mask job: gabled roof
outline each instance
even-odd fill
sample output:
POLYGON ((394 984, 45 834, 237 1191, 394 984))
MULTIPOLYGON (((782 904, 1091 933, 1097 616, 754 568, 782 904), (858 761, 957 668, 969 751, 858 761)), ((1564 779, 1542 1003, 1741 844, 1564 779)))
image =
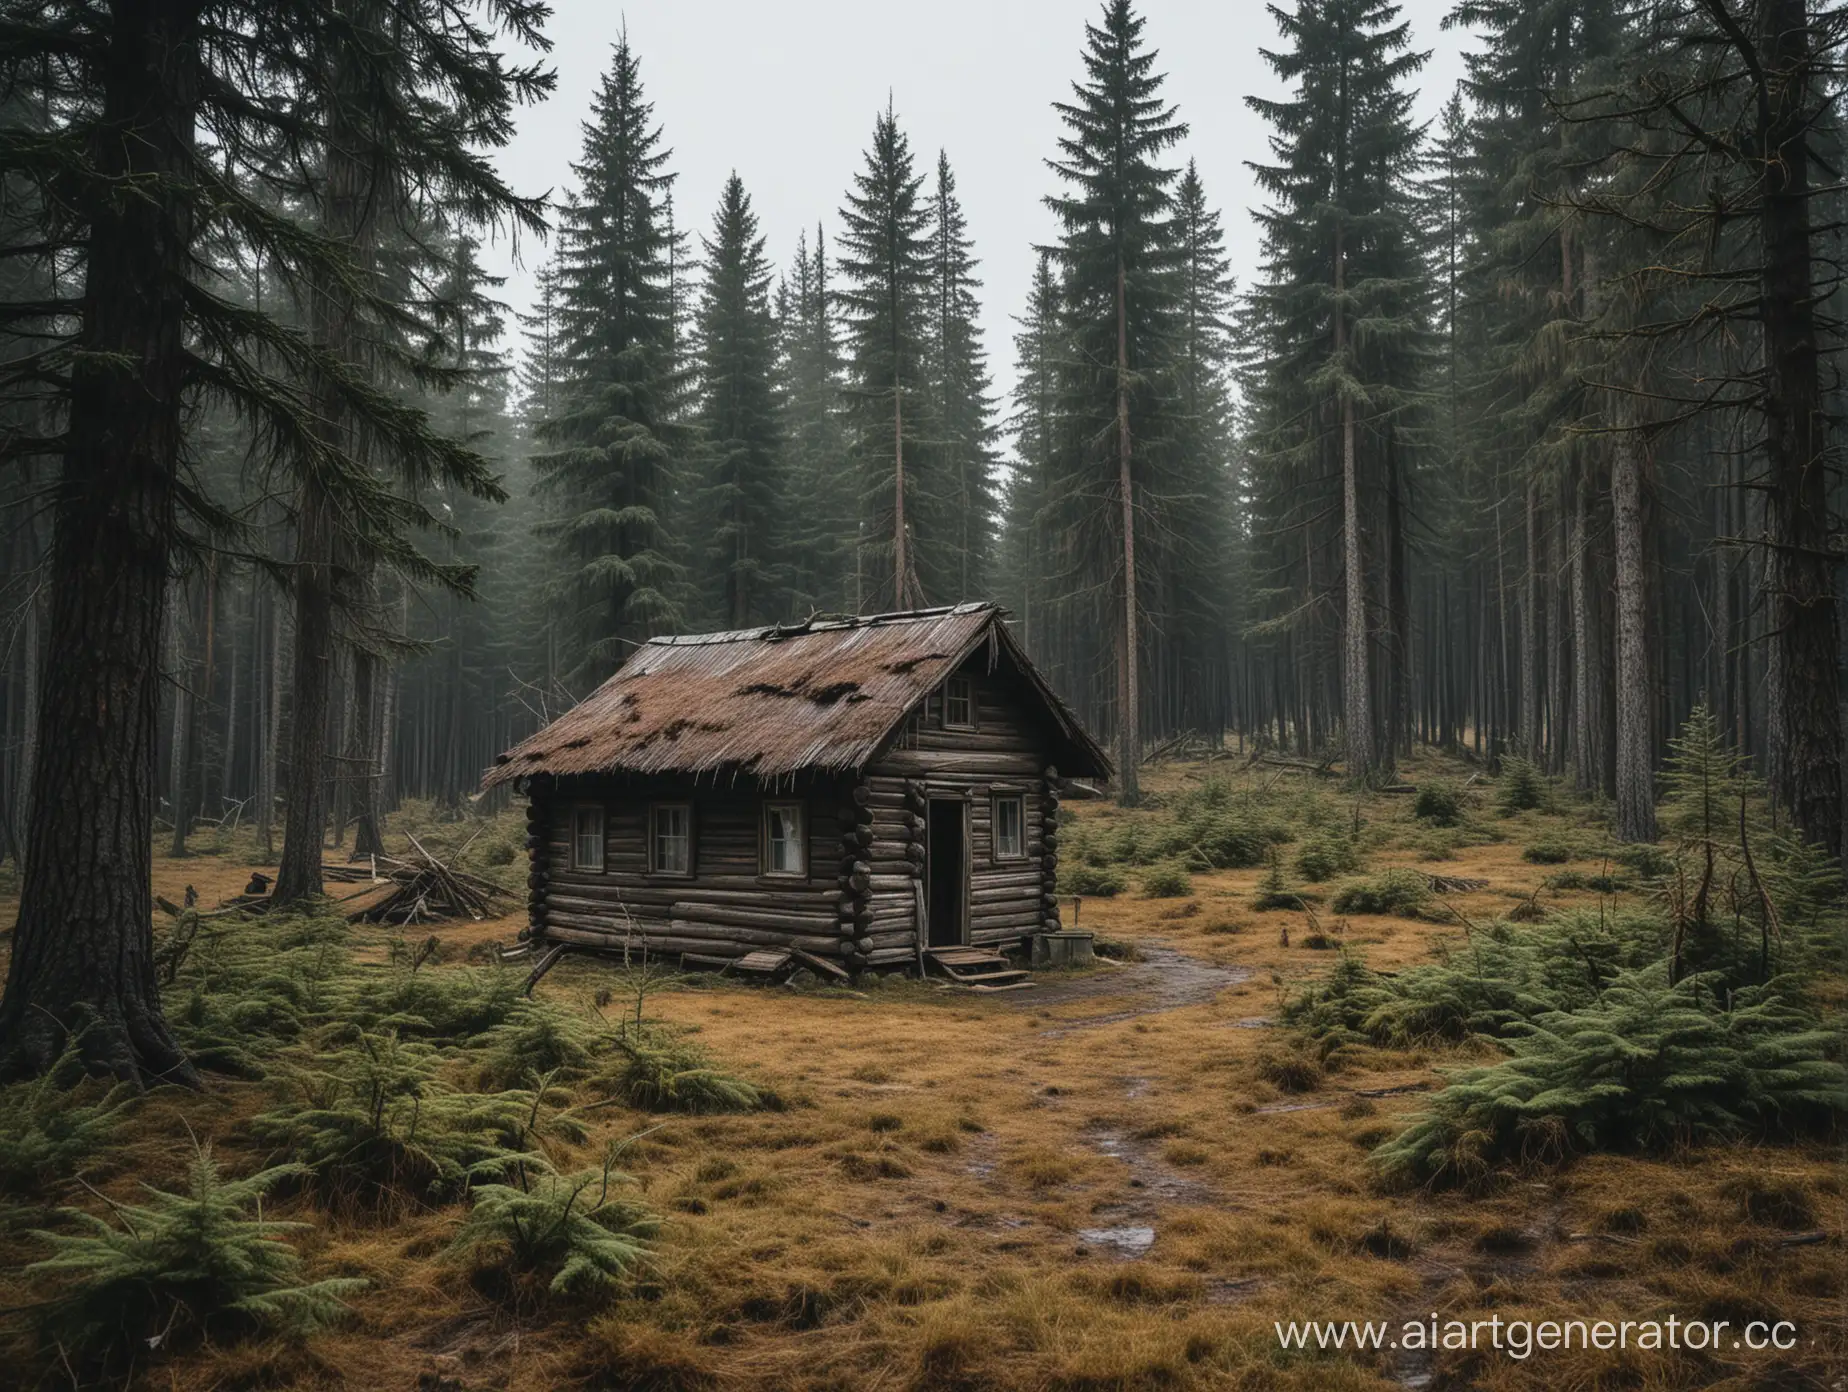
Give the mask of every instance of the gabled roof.
POLYGON ((499 757, 484 779, 484 787, 527 775, 741 773, 769 779, 805 771, 854 771, 868 763, 927 695, 982 645, 990 644, 990 666, 1012 667, 1042 708, 1062 776, 1108 777, 1110 761, 1033 668, 993 604, 971 603, 956 606, 710 634, 656 638, 640 646, 619 671, 579 705, 499 757))

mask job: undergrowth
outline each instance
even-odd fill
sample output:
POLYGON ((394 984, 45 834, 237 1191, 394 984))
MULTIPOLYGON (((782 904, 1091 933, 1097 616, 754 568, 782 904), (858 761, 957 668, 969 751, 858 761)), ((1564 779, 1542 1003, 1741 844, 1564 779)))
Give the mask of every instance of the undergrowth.
POLYGON ((235 1180, 223 1179, 209 1147, 195 1147, 183 1192, 171 1193, 149 1187, 145 1204, 111 1204, 111 1221, 78 1209, 63 1209, 58 1216, 76 1232, 49 1230, 33 1234, 51 1253, 25 1269, 45 1295, 33 1318, 41 1343, 58 1351, 62 1363, 97 1371, 122 1362, 137 1351, 157 1349, 185 1339, 271 1329, 302 1335, 346 1315, 343 1298, 366 1287, 364 1279, 340 1278, 303 1282, 299 1254, 281 1236, 308 1225, 264 1219, 259 1210, 263 1195, 300 1172, 296 1165, 282 1165, 235 1180))
POLYGON ((472 1267, 481 1286, 483 1273, 496 1272, 507 1279, 507 1291, 517 1303, 531 1303, 541 1282, 544 1296, 585 1298, 609 1293, 649 1257, 648 1241, 659 1229, 659 1220, 638 1202, 619 1192, 634 1184, 630 1176, 614 1168, 623 1144, 609 1146, 602 1167, 570 1175, 547 1173, 521 1176, 517 1183, 479 1185, 474 1189, 472 1206, 450 1247, 451 1255, 472 1267))
MULTIPOLYGON (((1352 1046, 1487 1045, 1505 1057, 1455 1071, 1408 1128, 1373 1152, 1378 1173, 1389 1183, 1481 1185, 1508 1171, 1555 1166, 1589 1150, 1659 1152, 1698 1141, 1826 1135, 1848 1117, 1848 1083, 1838 1043, 1807 991, 1837 950, 1844 920, 1840 876, 1826 855, 1767 829, 1760 796, 1704 711, 1696 711, 1673 746, 1664 821, 1677 835, 1675 848, 1626 848, 1617 858, 1653 891, 1640 907, 1550 911, 1535 923, 1467 924, 1464 939, 1441 946, 1438 960, 1385 974, 1345 951, 1324 980, 1286 1002, 1283 1020, 1321 1053, 1352 1046)), ((1417 912, 1421 878, 1395 873, 1346 885, 1333 901, 1337 913, 1417 912)), ((1554 888, 1622 889, 1617 877, 1561 871, 1548 881, 1554 888)))

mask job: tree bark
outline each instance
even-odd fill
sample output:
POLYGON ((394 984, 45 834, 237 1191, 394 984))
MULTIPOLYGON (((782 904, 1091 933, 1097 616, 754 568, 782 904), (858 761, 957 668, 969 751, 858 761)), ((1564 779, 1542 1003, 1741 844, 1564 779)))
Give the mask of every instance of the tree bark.
MULTIPOLYGON (((1359 512, 1356 431, 1352 399, 1344 390, 1341 408, 1342 486, 1342 525, 1344 584, 1343 682, 1348 776, 1362 783, 1371 779, 1375 771, 1375 740, 1372 711, 1365 576, 1359 512)), ((1334 344, 1337 357, 1346 355, 1347 341, 1344 308, 1340 301, 1345 292, 1345 252, 1342 228, 1336 226, 1334 344)))
POLYGON ((1643 445, 1634 434, 1626 433, 1614 437, 1611 459, 1612 517, 1616 570, 1615 805, 1617 839, 1627 842, 1653 842, 1657 836, 1653 779, 1652 712, 1656 687, 1647 640, 1647 586, 1643 530, 1643 445))
POLYGON ((1119 254, 1117 266, 1116 303, 1117 326, 1116 415, 1118 447, 1118 484, 1123 542, 1123 616, 1120 663, 1119 753, 1119 805, 1132 806, 1139 803, 1140 705, 1137 565, 1128 378, 1126 269, 1119 254))
POLYGON ((1521 608, 1519 724, 1523 756, 1538 767, 1541 760, 1541 725, 1540 576, 1542 561, 1540 549, 1537 481, 1530 480, 1524 492, 1524 525, 1526 560, 1521 608))
MULTIPOLYGON (((295 577, 294 707, 285 813, 284 846, 273 899, 278 906, 294 903, 322 893, 322 859, 327 816, 328 723, 335 672, 335 608, 354 572, 333 503, 311 473, 303 482, 298 502, 295 577)), ((334 101, 325 138, 325 182, 322 219, 327 234, 345 245, 358 272, 369 269, 378 173, 361 134, 341 118, 341 102, 334 101)), ((332 276, 323 276, 310 289, 310 326, 316 343, 349 362, 357 360, 357 315, 352 293, 332 276)), ((329 383, 314 383, 313 394, 324 445, 336 449, 351 448, 343 407, 329 383)), ((364 63, 348 55, 336 55, 335 86, 345 90, 364 80, 358 71, 364 63)))
POLYGON ((1572 749, 1575 787, 1582 792, 1592 792, 1602 787, 1604 758, 1601 698, 1603 684, 1598 660, 1595 603, 1591 590, 1590 561, 1590 483, 1581 473, 1573 486, 1572 527, 1568 540, 1573 639, 1572 645, 1573 729, 1572 749))
POLYGON ((378 746, 375 715, 377 678, 380 665, 376 655, 357 649, 353 655, 353 716, 345 766, 352 779, 353 796, 351 802, 355 825, 353 852, 354 857, 382 853, 384 849, 380 832, 379 809, 379 782, 376 755, 378 746))
POLYGON ((199 1082, 164 1021, 153 964, 150 876, 161 632, 175 514, 185 372, 184 299, 193 229, 189 196, 199 82, 198 0, 114 0, 102 60, 101 110, 83 186, 94 190, 78 352, 72 364, 67 442, 55 500, 49 588, 52 608, 30 826, 30 845, 0 1021, 0 1075, 29 1077, 52 1065, 72 1032, 90 1070, 135 1083, 199 1082), (131 183, 161 187, 164 197, 121 197, 131 183))
POLYGON ((1808 137, 1814 68, 1807 0, 1760 0, 1757 45, 1764 78, 1757 94, 1760 153, 1761 321, 1764 335, 1766 504, 1769 531, 1765 582, 1770 621, 1767 728, 1774 793, 1803 834, 1840 858, 1848 853, 1843 834, 1843 748, 1838 624, 1833 570, 1840 562, 1829 533, 1829 486, 1812 263, 1808 137))

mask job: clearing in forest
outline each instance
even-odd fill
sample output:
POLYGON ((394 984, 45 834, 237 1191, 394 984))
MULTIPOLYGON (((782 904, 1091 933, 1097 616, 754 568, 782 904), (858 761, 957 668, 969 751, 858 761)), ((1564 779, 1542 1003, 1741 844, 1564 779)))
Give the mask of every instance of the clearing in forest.
MULTIPOLYGON (((1148 808, 1067 805, 1065 875, 1109 958, 1090 970, 1038 974, 1033 990, 987 997, 915 980, 765 987, 588 957, 567 958, 521 1003, 526 967, 498 966, 489 945, 513 939, 519 916, 394 932, 339 919, 206 918, 168 985, 168 1010, 213 1074, 207 1094, 156 1093, 105 1120, 56 1173, 35 1172, 14 1122, 0 1306, 84 1289, 82 1272, 24 1272, 48 1247, 30 1229, 76 1234, 60 1204, 124 1226, 119 1208, 197 1182, 195 1137, 227 1180, 291 1161, 309 1169, 275 1178, 259 1210, 301 1258, 289 1280, 341 1304, 306 1331, 175 1308, 169 1337, 117 1355, 131 1382, 164 1388, 1281 1388, 1823 1385, 1844 1354, 1840 1150, 1823 1139, 1606 1137, 1619 1154, 1539 1126, 1504 1154, 1488 1138, 1432 1140, 1463 1174, 1381 1170, 1454 1071, 1503 1061, 1523 992, 1580 1001, 1551 948, 1568 941, 1588 982, 1578 1015, 1616 1006, 1633 956, 1671 920, 1687 848, 1616 849, 1592 812, 1521 770, 1493 780, 1427 756, 1404 772, 1422 793, 1355 796, 1310 773, 1193 762, 1147 770, 1148 808), (1665 1320, 1790 1321, 1791 1348, 1568 1351, 1284 1349, 1279 1321, 1665 1320)), ((155 862, 156 890, 177 904, 189 883, 208 906, 244 887, 250 848, 227 842, 218 854, 155 862)), ((1766 832, 1756 859, 1781 909, 1779 953, 1836 920, 1803 899, 1766 832)), ((518 810, 480 828, 416 830, 431 850, 476 836, 470 859, 486 873, 517 875, 518 810)), ((85 1366, 104 1343, 52 1348, 59 1327, 12 1318, 8 1335, 26 1367, 85 1366)), ((1713 961, 1761 946, 1743 910, 1722 921, 1715 907, 1713 961)), ((1839 1010, 1841 977, 1821 974, 1805 1009, 1839 1010)))

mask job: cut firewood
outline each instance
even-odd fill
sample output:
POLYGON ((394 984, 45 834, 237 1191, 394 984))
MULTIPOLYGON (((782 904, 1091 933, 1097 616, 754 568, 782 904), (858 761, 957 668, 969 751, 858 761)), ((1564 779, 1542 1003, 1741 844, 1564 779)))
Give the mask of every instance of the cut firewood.
POLYGON ((340 867, 344 879, 374 881, 361 895, 369 893, 377 886, 392 885, 388 894, 349 913, 350 922, 431 923, 460 918, 479 921, 511 907, 516 896, 495 883, 440 860, 413 835, 409 836, 415 854, 406 860, 388 856, 373 856, 366 866, 340 867))

